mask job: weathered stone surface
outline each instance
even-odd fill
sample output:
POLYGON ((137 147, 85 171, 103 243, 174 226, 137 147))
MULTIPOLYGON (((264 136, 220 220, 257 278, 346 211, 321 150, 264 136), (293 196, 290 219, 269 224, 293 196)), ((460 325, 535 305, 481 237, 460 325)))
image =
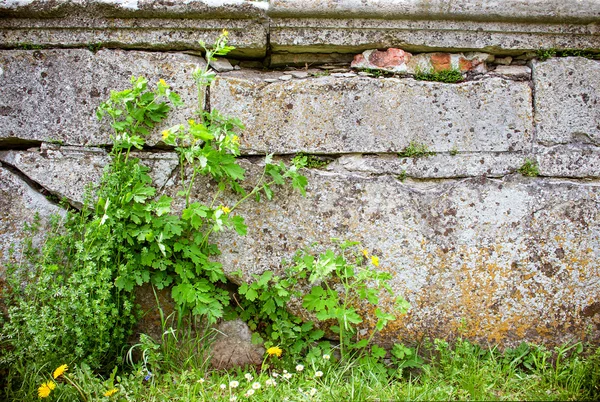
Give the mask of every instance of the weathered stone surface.
POLYGON ((379 70, 397 73, 406 73, 410 74, 423 73, 428 73, 452 70, 457 70, 462 72, 473 71, 479 73, 485 73, 487 69, 485 62, 494 57, 484 53, 468 53, 467 55, 460 53, 423 53, 415 55, 396 48, 391 48, 384 51, 380 51, 376 49, 368 50, 354 57, 351 67, 358 69, 368 69, 379 70))
POLYGON ((211 67, 218 72, 225 72, 232 71, 235 69, 234 68, 228 60, 224 58, 219 58, 211 61, 210 64, 211 67))
MULTIPOLYGON (((399 16, 394 19, 369 18, 365 16, 344 18, 330 16, 326 18, 308 17, 273 17, 270 26, 270 43, 272 63, 280 65, 293 60, 297 64, 301 64, 308 54, 312 53, 322 62, 335 61, 328 59, 328 54, 334 53, 337 59, 348 53, 356 54, 368 49, 400 48, 413 53, 444 51, 460 52, 477 51, 495 54, 516 56, 525 52, 536 51, 542 48, 551 48, 564 49, 568 48, 587 49, 600 48, 600 38, 597 33, 597 24, 579 23, 548 23, 541 19, 535 22, 505 22, 486 17, 480 20, 444 19, 434 19, 430 16, 419 19, 412 19, 405 16, 399 16)), ((475 2, 479 4, 487 4, 491 2, 475 2)))
POLYGON ((47 200, 42 194, 31 187, 21 178, 6 168, 0 165, 0 262, 0 278, 4 275, 5 264, 9 259, 9 251, 14 244, 17 260, 20 253, 20 244, 26 235, 23 229, 25 224, 30 224, 34 221, 34 217, 37 212, 40 216, 42 225, 47 224, 47 219, 50 215, 63 213, 61 209, 47 200))
MULTIPOLYGON (((105 150, 98 149, 68 146, 61 146, 45 143, 39 148, 35 148, 25 151, 0 151, 0 161, 10 165, 22 172, 30 179, 61 199, 64 198, 72 205, 79 208, 83 205, 86 184, 99 184, 103 169, 109 162, 109 157, 105 150)), ((132 152, 131 156, 140 159, 142 164, 150 168, 149 174, 153 180, 153 184, 159 191, 165 187, 171 179, 178 164, 178 158, 176 154, 171 152, 132 152)))
POLYGON ((94 54, 86 50, 45 50, 27 51, 19 50, 7 51, 0 51, 0 62, 2 85, 2 95, 0 99, 0 143, 14 139, 60 142, 69 145, 97 145, 110 143, 108 123, 99 123, 94 113, 99 104, 108 98, 111 89, 122 90, 130 87, 131 75, 147 77, 151 86, 155 85, 159 78, 164 78, 181 96, 187 107, 173 110, 166 121, 154 133, 147 142, 154 144, 161 140, 160 130, 185 120, 191 116, 197 102, 197 91, 190 75, 197 65, 203 65, 202 58, 180 54, 102 50, 94 54))
POLYGON ((532 136, 531 90, 526 83, 508 81, 496 78, 457 84, 447 84, 393 78, 381 80, 364 77, 348 78, 322 77, 284 83, 265 84, 259 77, 227 75, 219 77, 211 89, 211 107, 228 114, 238 116, 247 127, 241 139, 244 150, 249 153, 293 153, 301 150, 316 153, 368 153, 401 151, 412 141, 425 144, 433 151, 446 152, 455 147, 464 152, 487 151, 518 151, 527 148, 532 136))
POLYGON ((275 17, 304 17, 367 18, 383 18, 390 19, 402 17, 448 19, 479 21, 533 21, 540 20, 545 21, 566 22, 579 21, 583 23, 593 22, 600 18, 600 5, 594 0, 547 0, 543 1, 517 0, 508 0, 500 2, 484 2, 468 0, 454 1, 450 3, 446 0, 380 0, 376 1, 344 0, 333 3, 327 0, 270 0, 269 15, 275 17))
POLYGON ((247 324, 239 319, 223 322, 216 326, 217 336, 211 348, 211 366, 216 369, 229 369, 237 367, 249 365, 259 367, 263 361, 265 350, 261 345, 255 345, 251 343, 252 335, 247 324))
POLYGON ((32 1, 0 1, 0 14, 6 17, 0 20, 0 44, 4 47, 19 47, 29 43, 49 47, 86 47, 91 44, 96 45, 134 49, 177 50, 202 50, 197 40, 202 40, 206 43, 213 43, 224 28, 230 32, 230 43, 237 48, 231 54, 235 56, 260 58, 265 56, 267 45, 266 13, 268 2, 239 0, 194 0, 182 2, 178 1, 144 0, 123 1, 115 0, 57 0, 32 1))
POLYGON ((573 143, 588 143, 600 145, 600 62, 577 57, 573 58, 553 58, 544 62, 533 62, 533 81, 535 93, 535 117, 537 133, 536 140, 545 145, 573 143))
POLYGON ((527 80, 531 79, 531 68, 527 66, 519 66, 515 65, 507 66, 501 65, 496 68, 491 74, 496 76, 500 76, 508 78, 517 79, 527 79, 527 80))
POLYGON ((593 178, 600 178, 600 148, 591 146, 558 145, 547 149, 543 148, 538 151, 537 159, 539 164, 540 175, 551 177, 593 178))
POLYGON ((290 259, 295 251, 316 241, 325 249, 332 237, 361 241, 374 254, 380 257, 380 269, 394 273, 393 288, 413 305, 408 315, 384 333, 384 340, 410 342, 427 337, 449 337, 458 333, 467 338, 506 346, 528 341, 553 345, 585 337, 588 330, 594 342, 600 339, 600 315, 591 313, 589 307, 600 298, 600 265, 597 257, 600 252, 600 185, 596 182, 570 182, 513 175, 498 179, 479 178, 428 182, 398 181, 395 177, 347 172, 310 171, 307 198, 285 192, 272 202, 246 204, 237 212, 246 217, 249 228, 247 237, 225 236, 219 239, 225 269, 231 273, 241 268, 246 279, 267 269, 278 270, 282 259, 290 259))
POLYGON ((461 153, 453 156, 447 153, 418 158, 401 158, 396 155, 343 155, 327 166, 327 171, 354 172, 380 175, 384 174, 395 175, 400 181, 406 178, 429 179, 458 178, 483 176, 490 177, 501 177, 515 172, 523 163, 525 156, 515 153, 461 153))

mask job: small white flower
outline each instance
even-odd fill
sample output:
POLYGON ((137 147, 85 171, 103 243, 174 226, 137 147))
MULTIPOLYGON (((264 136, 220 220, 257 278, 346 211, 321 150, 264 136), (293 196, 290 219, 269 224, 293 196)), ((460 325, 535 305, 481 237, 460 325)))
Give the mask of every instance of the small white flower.
POLYGON ((283 378, 285 379, 289 379, 293 376, 289 373, 285 373, 284 375, 283 373, 283 378))
POLYGON ((300 364, 299 364, 295 367, 296 371, 300 372, 304 370, 304 366, 300 364))
POLYGON ((309 392, 310 397, 311 396, 315 396, 317 392, 317 389, 315 388, 311 388, 309 392))
POLYGON ((201 378, 197 380, 197 383, 204 383, 205 381, 205 379, 203 378, 201 378))
POLYGON ((231 388, 237 388, 239 386, 239 382, 237 381, 230 381, 229 386, 231 388))
POLYGON ((251 381, 253 378, 253 376, 249 373, 247 373, 243 376, 245 377, 247 381, 251 381))
POLYGON ((220 388, 224 390, 226 387, 226 385, 225 384, 221 384, 220 387, 220 388))
POLYGON ((261 388, 261 384, 259 382, 255 382, 252 384, 252 388, 255 390, 259 390, 257 389, 261 388))
POLYGON ((323 376, 323 372, 321 371, 316 371, 315 373, 315 377, 318 378, 323 376))
POLYGON ((277 382, 273 379, 270 378, 266 380, 266 384, 267 386, 271 386, 275 387, 277 383, 275 383, 277 382))
POLYGON ((328 354, 324 354, 323 357, 324 360, 330 360, 330 355, 328 354))
POLYGON ((272 375, 272 377, 276 378, 280 375, 276 372, 273 372, 272 375))
POLYGON ((254 394, 256 392, 252 389, 250 389, 246 392, 245 396, 249 397, 250 396, 254 394))
POLYGON ((289 372, 287 370, 283 370, 284 375, 285 374, 289 372))
POLYGON ((238 396, 234 395, 230 397, 229 401, 232 402, 237 401, 237 397, 238 396))

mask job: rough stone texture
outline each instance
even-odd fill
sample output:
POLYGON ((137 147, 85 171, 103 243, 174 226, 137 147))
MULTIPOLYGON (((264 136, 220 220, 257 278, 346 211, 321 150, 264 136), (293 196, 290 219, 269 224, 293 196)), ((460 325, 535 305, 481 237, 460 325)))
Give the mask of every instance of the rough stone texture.
POLYGON ((352 153, 399 152, 413 141, 425 144, 433 151, 440 152, 449 151, 455 147, 464 152, 485 151, 518 151, 527 148, 532 136, 531 90, 526 83, 508 81, 496 78, 458 84, 451 84, 395 79, 378 80, 366 77, 350 78, 323 77, 307 80, 268 84, 259 79, 238 78, 230 75, 218 78, 211 90, 211 106, 227 114, 238 116, 247 127, 242 137, 242 145, 247 153, 294 153, 300 150, 317 153, 352 153))
POLYGON ((600 62, 577 57, 573 58, 553 58, 543 62, 533 62, 533 82, 535 93, 535 117, 537 134, 536 138, 539 143, 546 145, 573 143, 588 143, 600 145, 600 62))
MULTIPOLYGON (((429 16, 422 19, 412 19, 402 16, 393 19, 367 18, 363 16, 348 18, 303 18, 296 17, 273 17, 270 26, 270 45, 272 52, 272 65, 279 65, 289 63, 300 64, 307 54, 314 53, 313 59, 318 59, 322 62, 333 61, 328 59, 328 54, 335 54, 338 61, 344 54, 351 53, 356 54, 368 49, 401 48, 412 53, 443 51, 475 51, 516 56, 529 51, 536 51, 542 48, 575 49, 593 49, 600 48, 600 38, 596 24, 576 23, 516 22, 501 22, 493 19, 487 20, 433 19, 429 16)), ((496 2, 475 2, 479 4, 500 3, 496 2)))
POLYGON ((50 215, 61 213, 61 209, 47 200, 42 194, 30 187, 28 183, 5 167, 0 165, 0 259, 3 263, 0 266, 0 277, 4 276, 5 262, 9 260, 9 251, 13 244, 16 252, 15 257, 18 258, 20 249, 19 245, 26 235, 23 229, 25 223, 32 224, 35 214, 38 213, 41 219, 41 224, 44 225, 50 215))
POLYGON ((345 0, 333 2, 326 0, 270 0, 269 15, 276 17, 301 17, 299 16, 345 18, 384 18, 389 19, 401 17, 445 19, 480 21, 523 21, 532 21, 541 20, 545 21, 568 22, 577 21, 582 23, 595 22, 600 18, 600 4, 594 0, 547 0, 541 1, 521 0, 489 1, 485 2, 468 0, 461 0, 449 2, 445 0, 379 0, 375 1, 353 0, 345 0))
POLYGON ((411 181, 400 182, 395 177, 346 172, 310 171, 307 198, 286 191, 269 203, 248 203, 238 212, 246 217, 249 227, 247 237, 227 236, 219 239, 225 269, 230 273, 242 268, 245 278, 268 269, 279 270, 282 258, 289 259, 295 251, 315 241, 326 247, 332 237, 361 241, 370 250, 380 258, 380 269, 394 273, 393 288, 413 305, 409 314, 383 334, 386 341, 412 342, 426 337, 453 337, 459 332, 465 337, 485 342, 515 345, 526 340, 550 345, 585 338, 590 325, 592 340, 600 338, 600 314, 594 314, 592 306, 600 296, 600 265, 597 257, 600 252, 600 185, 595 181, 590 183, 510 176, 499 179, 476 178, 459 180, 417 182, 411 181))
POLYGON ((264 57, 267 45, 266 13, 267 2, 236 0, 218 1, 203 1, 199 0, 166 2, 158 0, 114 1, 91 0, 39 1, 0 1, 0 14, 8 18, 0 19, 0 43, 2 47, 18 47, 28 43, 50 47, 85 47, 96 44, 113 48, 176 50, 201 50, 198 39, 212 44, 224 28, 230 32, 230 44, 236 47, 232 55, 242 57, 264 57))
POLYGON ((197 104, 197 91, 190 75, 197 65, 203 65, 202 58, 180 54, 101 50, 95 54, 86 50, 40 50, 32 51, 16 50, 0 52, 0 65, 2 85, 2 95, 0 99, 0 143, 14 139, 60 142, 69 145, 97 145, 110 143, 108 123, 99 123, 94 114, 99 104, 108 98, 111 90, 122 90, 130 87, 131 75, 147 77, 151 86, 155 85, 159 78, 164 78, 181 96, 187 107, 174 110, 169 114, 169 119, 156 129, 147 142, 154 144, 161 140, 160 131, 191 116, 197 104))
POLYGON ((376 49, 368 50, 355 56, 351 68, 380 70, 389 72, 414 74, 419 73, 428 73, 452 70, 458 70, 462 72, 473 71, 479 73, 485 73, 487 69, 485 62, 489 59, 493 59, 493 56, 483 53, 470 53, 466 55, 461 53, 456 54, 446 53, 423 53, 415 55, 396 48, 391 48, 384 51, 380 51, 376 49))
POLYGON ((600 178, 600 150, 598 147, 590 146, 558 145, 550 148, 539 148, 537 158, 539 165, 540 175, 551 177, 593 178, 600 178))
POLYGON ((457 178, 483 176, 490 177, 500 177, 515 172, 523 163, 525 156, 515 153, 471 153, 452 155, 445 153, 431 156, 416 158, 401 158, 396 155, 344 155, 327 166, 327 171, 356 172, 379 175, 384 174, 395 175, 399 181, 405 178, 430 179, 457 178))
MULTIPOLYGON (((25 151, 0 151, 0 161, 10 165, 22 172, 29 178, 60 199, 66 198, 70 204, 78 208, 83 205, 86 184, 99 184, 104 166, 110 161, 106 151, 99 149, 44 144, 39 148, 35 148, 25 151)), ((153 180, 153 185, 160 191, 171 180, 178 163, 178 158, 175 153, 167 152, 132 152, 130 156, 139 158, 144 165, 150 168, 149 173, 153 180)))
POLYGON ((496 68, 491 74, 492 75, 498 76, 515 79, 527 79, 527 80, 531 79, 531 68, 527 66, 507 66, 501 65, 496 68))
POLYGON ((223 322, 216 326, 217 337, 212 345, 211 360, 211 366, 216 369, 228 369, 250 365, 260 367, 266 350, 260 345, 255 345, 251 343, 252 336, 247 324, 239 319, 231 321, 223 322))

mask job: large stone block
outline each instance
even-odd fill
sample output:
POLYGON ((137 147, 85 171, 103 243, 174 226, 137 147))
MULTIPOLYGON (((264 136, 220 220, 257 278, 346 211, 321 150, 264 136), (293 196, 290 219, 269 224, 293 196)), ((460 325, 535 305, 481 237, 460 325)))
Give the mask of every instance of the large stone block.
POLYGON ((30 186, 23 178, 9 170, 6 166, 0 165, 0 282, 4 275, 5 263, 9 260, 11 248, 15 251, 14 258, 18 261, 21 249, 20 244, 28 234, 24 230, 24 225, 33 223, 36 213, 40 217, 42 225, 46 224, 49 217, 54 214, 62 214, 63 210, 47 200, 37 189, 30 186))
POLYGON ((554 179, 526 178, 514 175, 498 179, 479 178, 423 182, 407 180, 402 183, 393 176, 350 172, 310 171, 307 198, 284 192, 272 202, 248 203, 236 212, 246 217, 249 228, 247 237, 227 235, 218 239, 223 254, 221 258, 227 273, 242 269, 245 280, 268 269, 279 271, 282 259, 289 260, 295 251, 316 241, 323 251, 333 237, 359 241, 380 259, 380 269, 393 273, 393 288, 413 305, 410 312, 384 334, 384 341, 414 341, 426 336, 446 338, 460 334, 466 338, 505 345, 515 345, 523 341, 554 344, 585 338, 587 330, 596 342, 600 337, 600 315, 594 307, 600 295, 600 265, 597 257, 600 252, 600 186, 596 183, 558 181, 554 179))
POLYGON ((546 61, 533 63, 533 81, 535 93, 535 102, 536 140, 545 145, 550 145, 572 143, 589 143, 600 146, 600 62, 577 57, 553 58, 546 61))
MULTIPOLYGON (((85 147, 61 146, 43 143, 40 148, 33 148, 26 151, 0 151, 0 161, 11 166, 55 196, 60 199, 66 199, 73 207, 82 208, 87 185, 99 185, 104 168, 110 161, 109 156, 105 150, 85 147)), ((175 170, 179 163, 178 156, 172 152, 131 152, 132 157, 140 158, 142 164, 150 169, 149 173, 153 180, 153 184, 159 191, 166 186, 175 174, 175 170)))
POLYGON ((220 76, 211 89, 211 107, 231 115, 238 116, 246 126, 242 139, 243 149, 249 153, 294 153, 300 151, 319 153, 368 153, 401 151, 412 142, 426 144, 432 151, 441 152, 457 149, 466 152, 483 151, 503 152, 529 149, 532 138, 531 90, 526 83, 492 78, 458 84, 448 84, 391 78, 383 79, 364 77, 349 78, 325 77, 267 84, 257 75, 253 77, 247 74, 242 76, 228 75, 220 76))
POLYGON ((111 90, 122 90, 130 87, 131 75, 147 77, 150 85, 154 87, 159 78, 164 78, 181 96, 187 107, 173 110, 166 121, 155 131, 148 142, 153 144, 160 140, 160 130, 185 120, 191 116, 197 104, 197 91, 190 74, 199 65, 204 65, 203 59, 191 55, 179 54, 102 50, 94 54, 87 50, 39 50, 33 51, 15 50, 0 51, 0 78, 2 82, 2 95, 0 99, 0 143, 13 141, 17 139, 60 142, 69 145, 94 145, 109 144, 110 128, 106 122, 101 123, 96 119, 95 112, 100 103, 108 99, 111 90))
POLYGON ((5 16, 0 21, 0 45, 4 48, 32 45, 48 47, 79 47, 96 46, 148 50, 201 50, 198 40, 212 44, 224 29, 230 31, 230 43, 237 48, 231 54, 241 57, 261 58, 265 56, 267 45, 266 9, 269 3, 262 1, 232 0, 205 1, 201 0, 180 1, 142 0, 127 1, 111 0, 84 0, 31 1, 0 1, 0 15, 5 16))

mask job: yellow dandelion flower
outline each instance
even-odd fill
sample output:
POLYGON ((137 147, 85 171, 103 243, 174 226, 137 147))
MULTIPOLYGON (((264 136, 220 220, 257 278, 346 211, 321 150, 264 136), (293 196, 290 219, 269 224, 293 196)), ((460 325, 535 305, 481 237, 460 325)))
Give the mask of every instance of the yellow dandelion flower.
POLYGON ((367 249, 363 249, 362 251, 362 255, 363 254, 365 258, 368 258, 368 251, 367 249))
POLYGON ((229 208, 225 206, 221 206, 220 209, 226 214, 230 213, 231 212, 230 208, 229 208))
POLYGON ((45 398, 49 396, 52 390, 56 388, 56 384, 52 381, 48 381, 44 383, 38 388, 38 396, 41 398, 45 398))
POLYGON ((376 256, 372 256, 371 259, 372 264, 377 267, 379 266, 379 258, 376 256))
POLYGON ((119 391, 115 388, 109 390, 104 393, 104 396, 109 397, 113 395, 119 391))
POLYGON ((64 374, 65 370, 66 372, 68 368, 68 364, 64 364, 60 366, 53 372, 53 378, 55 379, 64 374))
POLYGON ((282 349, 277 346, 274 346, 267 349, 266 353, 270 356, 277 355, 275 356, 280 357, 282 354, 282 349))

